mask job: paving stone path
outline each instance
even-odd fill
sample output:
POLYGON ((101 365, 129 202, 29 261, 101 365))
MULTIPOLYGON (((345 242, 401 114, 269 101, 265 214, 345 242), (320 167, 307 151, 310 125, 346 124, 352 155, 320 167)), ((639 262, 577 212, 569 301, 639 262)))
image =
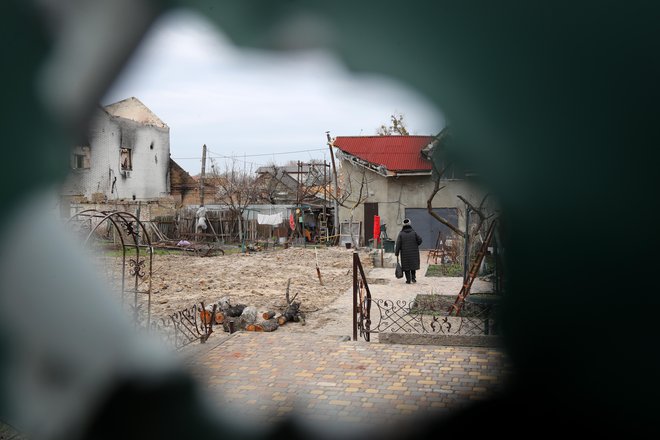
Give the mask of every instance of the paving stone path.
MULTIPOLYGON (((454 299, 462 287, 462 277, 425 277, 428 267, 426 254, 424 250, 421 254, 421 266, 418 272, 416 284, 405 284, 404 279, 396 279, 394 275, 394 268, 372 268, 368 271, 367 276, 372 298, 393 301, 412 302, 418 294, 430 294, 447 295, 454 299)), ((325 310, 319 311, 316 316, 310 318, 304 332, 322 335, 352 335, 352 287, 341 295, 325 310)), ((473 284, 472 293, 492 291, 492 283, 476 279, 473 284)), ((375 306, 372 306, 372 319, 377 320, 375 306)), ((378 333, 371 334, 372 341, 379 341, 378 333)), ((377 327, 378 323, 374 321, 371 328, 377 327)))
POLYGON ((313 426, 342 426, 358 428, 381 427, 418 416, 436 414, 440 416, 488 396, 502 387, 507 375, 508 366, 502 351, 492 348, 450 347, 398 345, 345 341, 335 336, 327 336, 296 334, 241 332, 209 340, 205 348, 188 356, 187 361, 205 389, 211 401, 218 405, 224 414, 235 420, 268 425, 290 415, 313 426))

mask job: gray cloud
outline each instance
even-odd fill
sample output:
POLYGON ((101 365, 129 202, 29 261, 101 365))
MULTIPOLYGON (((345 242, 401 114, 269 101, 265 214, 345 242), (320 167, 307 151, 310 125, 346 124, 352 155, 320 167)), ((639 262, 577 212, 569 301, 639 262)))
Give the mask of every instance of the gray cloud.
MULTIPOLYGON (((330 53, 317 52, 276 53, 237 48, 218 30, 203 18, 188 12, 178 12, 167 16, 156 23, 122 74, 103 100, 104 105, 132 96, 139 98, 171 127, 171 154, 188 172, 197 173, 200 167, 201 144, 220 154, 238 156, 325 148, 325 130, 335 135, 370 135, 395 112, 404 113, 411 134, 434 134, 445 124, 442 114, 420 95, 393 80, 373 75, 353 75, 330 53)), ((253 163, 279 162, 327 157, 327 151, 255 157, 253 163)))

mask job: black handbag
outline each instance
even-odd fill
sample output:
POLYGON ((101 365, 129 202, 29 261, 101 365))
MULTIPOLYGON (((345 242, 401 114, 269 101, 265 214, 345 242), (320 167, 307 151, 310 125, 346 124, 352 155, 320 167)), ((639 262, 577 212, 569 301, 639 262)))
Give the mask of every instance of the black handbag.
POLYGON ((400 279, 401 278, 404 276, 402 267, 400 263, 399 264, 399 259, 397 255, 397 261, 395 270, 395 274, 396 278, 400 279))

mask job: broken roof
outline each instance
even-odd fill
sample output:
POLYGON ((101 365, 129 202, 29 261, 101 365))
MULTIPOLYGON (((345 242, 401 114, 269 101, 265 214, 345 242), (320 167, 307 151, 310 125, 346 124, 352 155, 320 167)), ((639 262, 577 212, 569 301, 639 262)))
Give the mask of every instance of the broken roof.
POLYGON ((361 160, 380 167, 384 167, 387 172, 395 173, 430 172, 432 168, 431 162, 422 156, 421 151, 434 140, 434 136, 402 136, 395 135, 391 136, 339 136, 334 139, 334 146, 344 152, 361 160))
POLYGON ((197 188, 199 185, 197 181, 186 171, 177 163, 173 159, 169 158, 170 177, 170 181, 171 187, 176 188, 188 189, 197 188))
MULTIPOLYGON (((269 165, 257 168, 256 173, 259 174, 269 173, 271 174, 282 171, 291 174, 297 174, 299 173, 299 169, 297 165, 269 165)), ((325 165, 321 163, 313 164, 303 163, 300 169, 301 173, 308 173, 314 168, 325 165)))
POLYGON ((162 128, 167 128, 169 127, 145 105, 141 101, 134 97, 131 97, 109 105, 103 108, 111 115, 131 120, 142 124, 155 126, 162 128))

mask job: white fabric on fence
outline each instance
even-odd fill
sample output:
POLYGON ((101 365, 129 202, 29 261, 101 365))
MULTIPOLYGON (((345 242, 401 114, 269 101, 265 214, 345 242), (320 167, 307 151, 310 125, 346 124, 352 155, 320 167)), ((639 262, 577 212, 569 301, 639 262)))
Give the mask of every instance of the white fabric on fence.
POLYGON ((265 225, 271 225, 275 226, 280 225, 283 221, 282 213, 275 213, 277 214, 266 215, 262 214, 258 214, 257 220, 258 224, 265 225))
POLYGON ((197 232, 197 228, 201 228, 204 232, 207 228, 207 222, 206 217, 207 211, 205 207, 204 206, 200 206, 196 212, 196 217, 198 218, 196 226, 196 230, 197 232))

